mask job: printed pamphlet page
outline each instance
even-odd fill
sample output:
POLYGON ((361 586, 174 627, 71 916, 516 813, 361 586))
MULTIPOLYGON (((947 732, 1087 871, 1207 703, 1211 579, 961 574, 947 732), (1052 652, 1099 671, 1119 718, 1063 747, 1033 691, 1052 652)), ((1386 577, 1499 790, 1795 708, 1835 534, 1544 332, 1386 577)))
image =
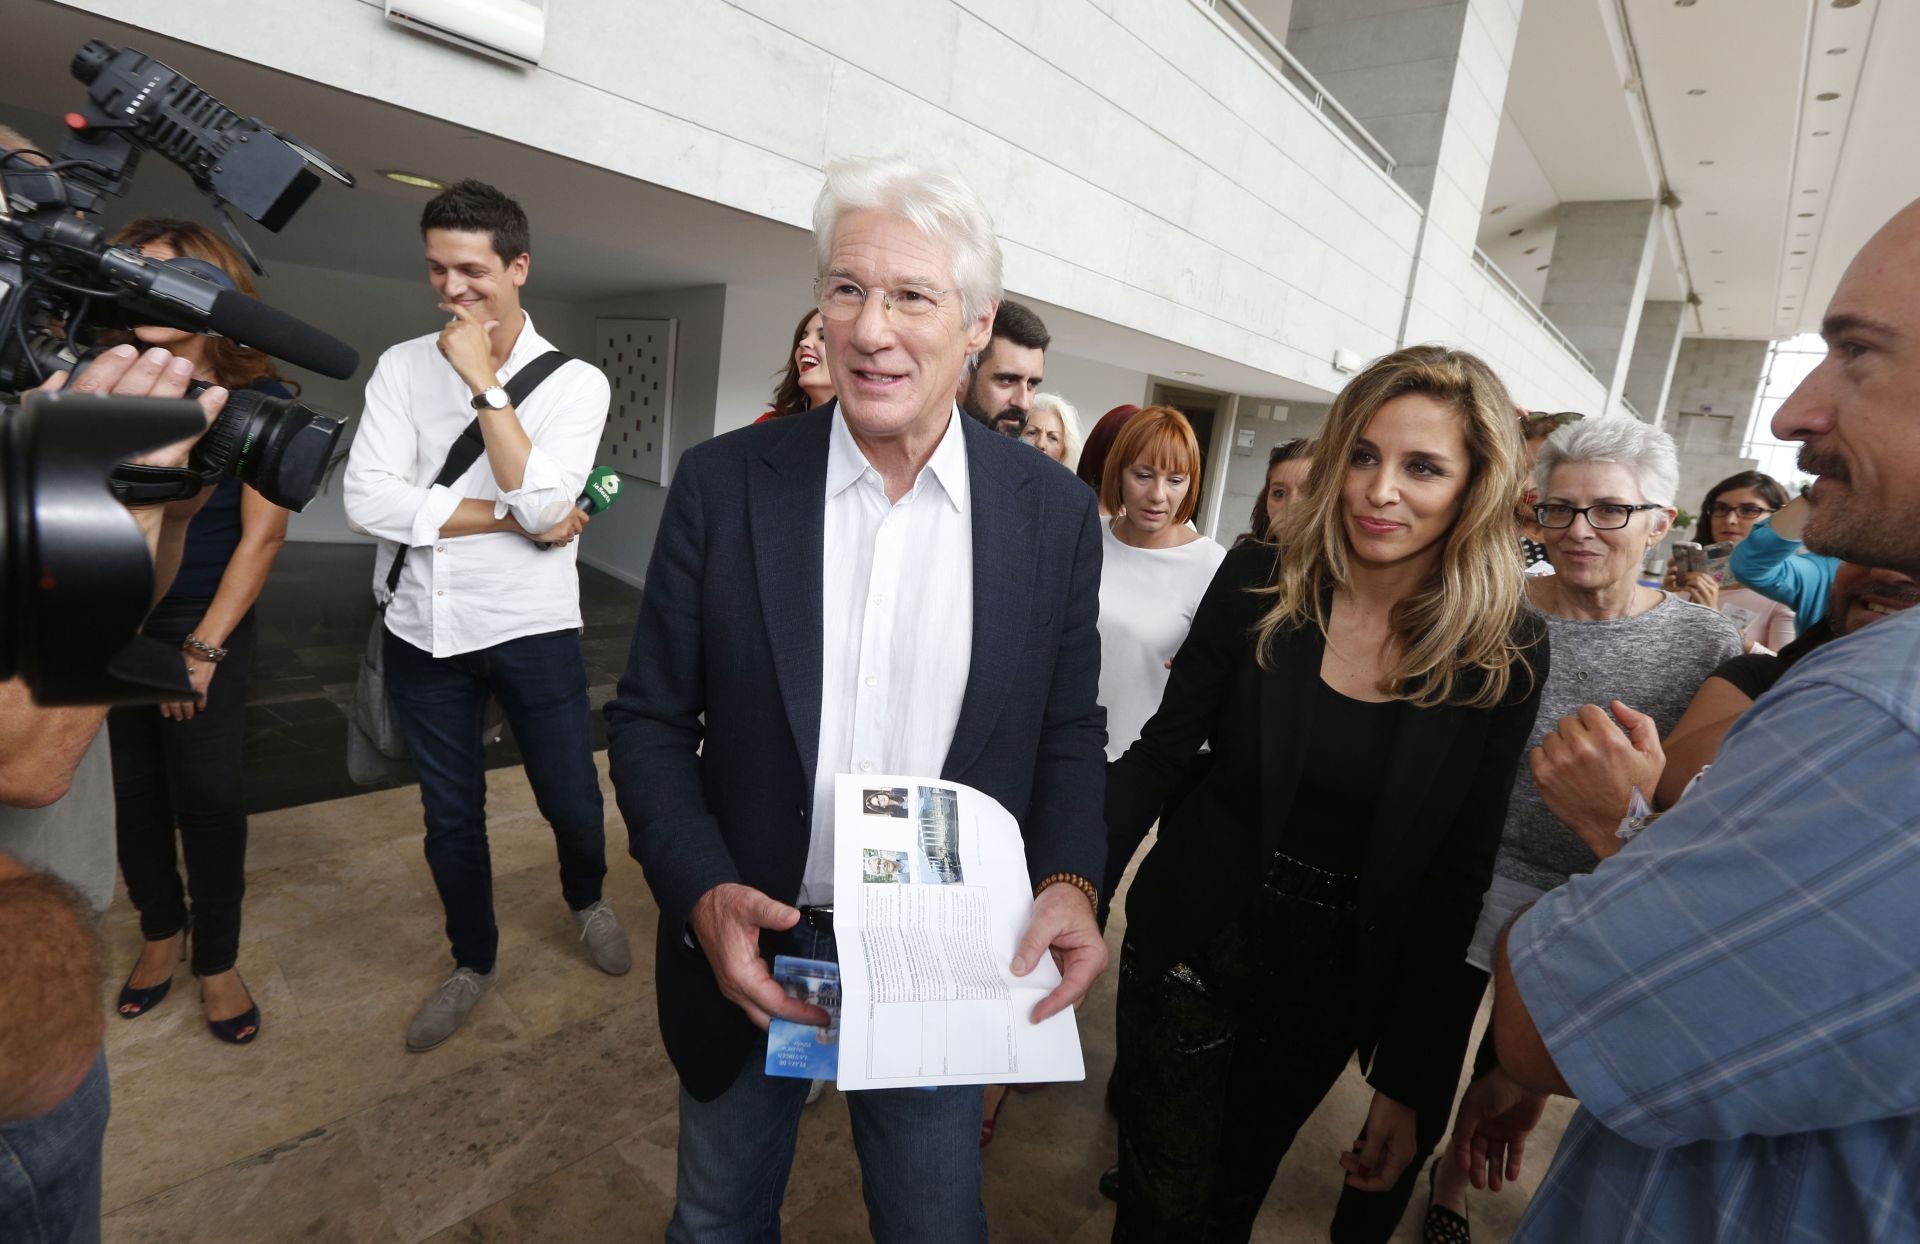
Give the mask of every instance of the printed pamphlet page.
POLYGON ((1072 1008, 1034 1025, 1030 1012, 1062 979, 1048 955, 1025 978, 1014 978, 1009 965, 1034 907, 1023 842, 1017 821, 991 797, 959 783, 921 777, 839 774, 835 792, 835 926, 840 972, 838 1087, 846 1089, 1084 1080, 1086 1072, 1072 1008))

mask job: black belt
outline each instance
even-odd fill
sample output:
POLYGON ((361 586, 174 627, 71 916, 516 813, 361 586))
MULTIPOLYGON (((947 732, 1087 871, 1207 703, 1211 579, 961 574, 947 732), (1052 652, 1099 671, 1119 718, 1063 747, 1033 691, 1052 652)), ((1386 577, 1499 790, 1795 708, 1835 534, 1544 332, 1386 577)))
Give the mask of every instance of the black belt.
POLYGON ((835 932, 833 922, 834 910, 832 906, 803 906, 799 908, 802 921, 818 932, 830 936, 835 932))

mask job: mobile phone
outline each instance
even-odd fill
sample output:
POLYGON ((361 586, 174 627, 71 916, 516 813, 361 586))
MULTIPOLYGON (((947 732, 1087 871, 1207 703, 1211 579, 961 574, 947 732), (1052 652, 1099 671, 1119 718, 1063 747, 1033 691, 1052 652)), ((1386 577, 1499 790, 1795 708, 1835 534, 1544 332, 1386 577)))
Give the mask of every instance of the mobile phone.
POLYGON ((1706 569, 1706 562, 1703 547, 1696 541, 1676 541, 1672 547, 1671 565, 1676 575, 1682 578, 1693 572, 1706 569))

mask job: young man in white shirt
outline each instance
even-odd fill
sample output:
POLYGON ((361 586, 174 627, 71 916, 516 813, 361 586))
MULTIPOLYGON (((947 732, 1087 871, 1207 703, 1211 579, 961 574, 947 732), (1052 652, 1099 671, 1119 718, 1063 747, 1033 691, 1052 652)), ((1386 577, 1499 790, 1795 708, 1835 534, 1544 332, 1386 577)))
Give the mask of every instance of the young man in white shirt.
POLYGON ((384 597, 395 555, 406 553, 385 617, 386 683, 421 782, 428 859, 444 908, 456 970, 422 1005, 407 1032, 409 1050, 429 1050, 451 1036, 494 979, 497 942, 485 817, 485 771, 481 734, 487 700, 496 697, 506 711, 541 813, 553 825, 564 895, 597 967, 617 976, 631 967, 629 941, 600 893, 605 870, 602 802, 595 768, 573 541, 588 520, 575 503, 592 465, 609 406, 609 383, 599 370, 577 359, 563 364, 515 408, 503 385, 551 348, 519 304, 530 265, 528 223, 518 203, 492 187, 469 179, 434 197, 421 216, 429 279, 450 319, 440 331, 386 350, 367 386, 365 411, 349 456, 344 486, 347 515, 355 529, 379 539, 374 591, 384 597), (451 485, 435 484, 454 442, 477 414, 485 452, 451 485))

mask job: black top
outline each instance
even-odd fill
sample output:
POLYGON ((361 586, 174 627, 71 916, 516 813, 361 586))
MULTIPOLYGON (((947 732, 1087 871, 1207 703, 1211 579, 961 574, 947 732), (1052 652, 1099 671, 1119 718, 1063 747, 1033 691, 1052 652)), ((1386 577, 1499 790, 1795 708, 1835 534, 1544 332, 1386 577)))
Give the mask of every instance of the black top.
POLYGON ((1750 699, 1755 700, 1772 688, 1794 663, 1834 638, 1829 617, 1809 627, 1776 655, 1760 653, 1744 654, 1730 658, 1714 670, 1711 676, 1720 678, 1732 684, 1750 699))
MULTIPOLYGON (((229 475, 222 475, 209 498, 191 520, 184 540, 179 567, 165 599, 169 601, 208 600, 215 596, 227 566, 242 536, 242 482, 229 475)), ((253 385, 251 390, 270 397, 289 398, 292 391, 271 378, 262 378, 253 385)))
POLYGON ((1307 740, 1300 783, 1280 843, 1280 850, 1297 861, 1331 872, 1357 876, 1364 867, 1371 823, 1379 802, 1382 766, 1393 745, 1404 701, 1367 702, 1347 697, 1315 677, 1308 692, 1313 700, 1314 728, 1307 740))

